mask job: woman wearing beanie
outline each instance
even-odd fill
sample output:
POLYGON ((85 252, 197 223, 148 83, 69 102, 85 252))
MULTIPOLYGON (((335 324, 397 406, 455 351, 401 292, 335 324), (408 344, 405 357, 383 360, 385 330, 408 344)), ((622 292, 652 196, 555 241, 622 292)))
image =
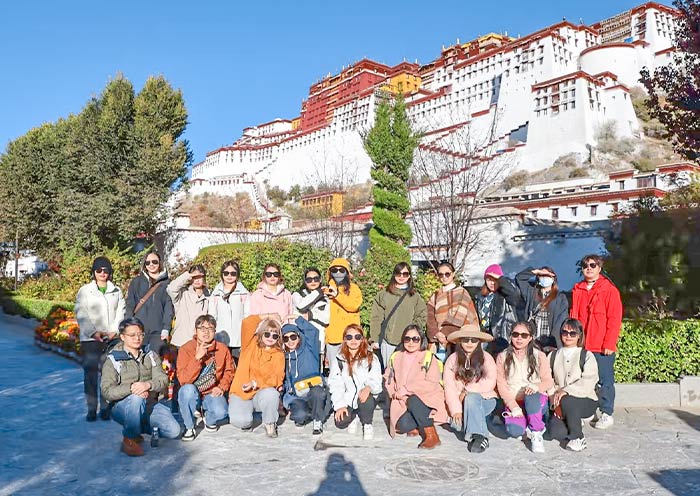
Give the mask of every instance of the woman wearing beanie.
POLYGON ((343 341, 344 331, 349 324, 360 325, 360 308, 362 304, 362 294, 359 286, 351 281, 352 277, 348 261, 343 258, 336 258, 331 263, 327 273, 328 286, 323 289, 330 302, 330 317, 329 324, 326 330, 326 357, 329 367, 334 362, 343 341))
POLYGON ((265 265, 261 280, 256 289, 249 298, 249 313, 252 315, 257 315, 262 319, 274 319, 280 323, 293 313, 292 296, 290 292, 284 287, 284 278, 279 265, 273 263, 265 265))
MULTIPOLYGON (((92 264, 92 281, 80 288, 77 294, 75 306, 75 312, 80 330, 80 344, 83 357, 84 387, 87 405, 87 421, 95 421, 97 416, 99 374, 104 361, 107 343, 117 337, 120 322, 125 318, 125 301, 121 290, 111 282, 113 270, 110 261, 105 257, 97 257, 92 264)), ((108 404, 104 397, 100 396, 100 419, 107 421, 111 419, 108 404)))
POLYGON ((559 330, 569 314, 569 305, 566 296, 558 291, 557 276, 553 269, 547 266, 538 269, 528 268, 517 274, 516 281, 524 302, 522 319, 535 323, 536 332, 534 337, 537 345, 546 353, 562 346, 559 330))
POLYGON ((518 309, 524 304, 516 284, 505 276, 500 265, 492 264, 484 271, 484 283, 477 298, 477 310, 482 330, 492 335, 495 339, 488 349, 494 356, 507 347, 510 340, 510 332, 513 325, 518 320, 517 315, 518 309))
POLYGON ((221 280, 214 289, 211 295, 209 305, 209 314, 213 316, 217 323, 216 332, 216 340, 229 347, 235 364, 238 363, 241 347, 241 324, 247 313, 248 300, 250 295, 246 288, 240 280, 240 268, 238 263, 232 259, 223 263, 220 272, 221 280))

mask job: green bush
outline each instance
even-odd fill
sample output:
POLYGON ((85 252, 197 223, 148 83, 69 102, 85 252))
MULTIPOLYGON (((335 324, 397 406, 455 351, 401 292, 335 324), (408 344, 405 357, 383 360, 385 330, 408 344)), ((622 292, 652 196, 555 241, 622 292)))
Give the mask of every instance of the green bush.
POLYGON ((47 319, 52 310, 58 307, 73 311, 74 307, 74 303, 70 302, 64 302, 51 300, 28 298, 10 294, 4 294, 0 296, 0 305, 5 313, 12 315, 19 315, 26 318, 33 318, 39 320, 43 320, 47 319))
POLYGON ((616 382, 674 382, 684 375, 700 375, 700 320, 665 320, 641 320, 624 322, 619 342, 615 365, 616 382))

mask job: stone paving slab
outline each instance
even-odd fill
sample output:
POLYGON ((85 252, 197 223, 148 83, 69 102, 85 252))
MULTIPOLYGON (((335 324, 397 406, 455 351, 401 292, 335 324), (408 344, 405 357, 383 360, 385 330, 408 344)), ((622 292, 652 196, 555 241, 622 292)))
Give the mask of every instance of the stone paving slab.
POLYGON ((451 431, 439 430, 443 445, 429 452, 416 449, 418 439, 401 437, 391 440, 382 425, 379 411, 375 417, 375 440, 368 442, 329 426, 320 438, 313 438, 310 427, 298 428, 288 421, 281 425, 279 439, 267 439, 262 428, 246 434, 226 424, 216 433, 202 433, 191 443, 164 440, 156 450, 146 446, 146 456, 134 460, 119 453, 120 427, 114 422, 85 423, 81 369, 74 363, 33 346, 30 323, 0 315, 0 352, 4 356, 0 387, 0 496, 49 494, 76 495, 144 494, 165 495, 172 494, 283 495, 413 495, 530 494, 613 495, 700 495, 700 410, 660 409, 619 409, 615 415, 615 426, 607 432, 585 427, 589 448, 580 454, 566 451, 555 442, 547 442, 545 455, 534 455, 522 441, 491 438, 491 447, 483 454, 471 455, 451 431))

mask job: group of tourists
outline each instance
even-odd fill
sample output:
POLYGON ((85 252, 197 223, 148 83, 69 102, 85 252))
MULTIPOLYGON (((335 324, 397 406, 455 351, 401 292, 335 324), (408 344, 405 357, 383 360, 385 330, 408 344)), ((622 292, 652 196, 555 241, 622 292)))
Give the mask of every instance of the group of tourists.
POLYGON ((240 281, 240 265, 232 259, 221 266, 218 285, 210 292, 206 284, 206 268, 198 264, 170 281, 159 254, 153 250, 144 257, 141 273, 131 281, 126 299, 111 280, 113 270, 108 258, 96 257, 92 267, 93 280, 78 291, 76 305, 84 362, 84 381, 89 421, 102 420, 114 419, 123 426, 122 451, 131 456, 143 455, 143 434, 150 434, 152 446, 162 437, 194 441, 200 422, 204 431, 215 433, 224 422, 247 432, 254 428, 255 411, 260 413, 267 437, 277 437, 281 414, 299 427, 311 423, 313 435, 321 435, 326 421, 370 441, 374 436, 374 412, 381 407, 392 435, 420 436, 419 448, 430 449, 441 443, 437 425, 463 436, 469 451, 477 454, 489 448, 490 431, 499 426, 507 436, 528 440, 532 452, 544 452, 544 440, 556 439, 575 452, 586 448, 582 425, 589 417, 594 427, 604 429, 613 426, 615 350, 623 317, 619 291, 601 272, 604 261, 599 255, 586 255, 581 262, 583 280, 573 287, 572 306, 557 285, 557 275, 551 267, 527 268, 509 280, 499 265, 491 265, 484 271, 484 282, 474 301, 468 291, 455 283, 455 267, 445 261, 436 268, 441 287, 425 302, 415 287, 411 267, 403 262, 395 265, 390 281, 374 298, 368 331, 360 325, 361 292, 345 259, 336 258, 327 269, 306 268, 299 290, 290 293, 279 265, 266 264, 257 287, 250 292, 240 281), (176 379, 170 409, 163 400, 170 382, 160 360, 168 346, 177 348, 176 379), (177 410, 185 427, 174 417, 177 410))

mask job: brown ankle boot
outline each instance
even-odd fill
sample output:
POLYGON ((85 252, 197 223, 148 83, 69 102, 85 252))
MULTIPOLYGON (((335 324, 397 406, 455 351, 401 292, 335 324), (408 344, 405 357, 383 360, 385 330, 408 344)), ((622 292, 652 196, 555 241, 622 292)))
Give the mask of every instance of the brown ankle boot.
POLYGON ((424 427, 424 433, 422 442, 419 444, 418 448, 425 449, 432 449, 437 446, 441 444, 441 442, 436 431, 435 426, 424 427))
POLYGON ((129 456, 134 457, 139 456, 143 456, 144 454, 143 448, 140 445, 136 440, 124 437, 122 445, 122 451, 129 456))
POLYGON ((419 431, 418 429, 414 429, 410 431, 409 431, 406 433, 407 437, 414 437, 419 435, 419 431))

